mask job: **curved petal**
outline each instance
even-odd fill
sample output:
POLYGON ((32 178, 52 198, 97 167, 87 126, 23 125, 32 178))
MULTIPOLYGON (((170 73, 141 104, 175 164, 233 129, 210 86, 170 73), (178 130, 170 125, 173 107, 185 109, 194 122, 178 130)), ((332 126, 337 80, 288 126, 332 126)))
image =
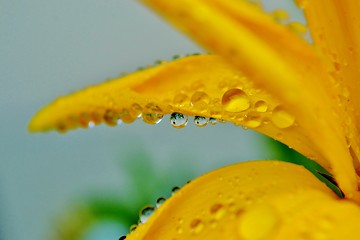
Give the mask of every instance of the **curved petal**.
MULTIPOLYGON (((158 111, 159 116, 176 112, 192 116, 198 116, 211 117, 228 121, 238 125, 251 128, 281 141, 308 156, 319 159, 324 167, 328 167, 325 161, 321 162, 321 156, 313 147, 304 131, 280 105, 278 101, 260 89, 255 88, 251 82, 234 68, 225 62, 221 57, 213 55, 202 55, 188 57, 131 74, 122 78, 100 84, 58 99, 40 111, 32 120, 29 125, 30 131, 42 131, 50 129, 57 129, 61 131, 77 127, 83 127, 103 121, 114 126, 119 119, 127 123, 134 121, 141 113, 145 121, 149 123, 150 118, 147 114, 147 105, 158 111), (232 101, 240 105, 233 106, 232 101)), ((155 121, 160 120, 153 115, 155 121)))
MULTIPOLYGON (((338 98, 344 108, 343 119, 343 125, 347 128, 349 144, 353 150, 353 156, 356 160, 360 158, 360 143, 358 126, 360 125, 360 99, 358 95, 360 88, 359 80, 360 74, 360 18, 359 14, 360 10, 360 2, 348 0, 337 1, 315 0, 310 1, 298 1, 299 5, 303 8, 311 31, 315 47, 325 56, 324 60, 327 64, 327 69, 334 79, 339 93, 338 98)), ((359 161, 357 160, 357 167, 360 173, 359 161)))
POLYGON ((345 200, 341 200, 323 184, 301 166, 277 161, 257 161, 237 164, 213 171, 189 183, 157 209, 149 219, 126 237, 127 240, 138 239, 211 239, 249 239, 253 240, 260 239, 358 239, 357 233, 360 226, 360 208, 354 203, 345 200))
POLYGON ((311 144, 313 144, 330 164, 333 172, 341 188, 348 197, 360 199, 358 192, 358 179, 353 164, 341 118, 343 111, 338 109, 337 94, 334 90, 331 80, 323 64, 310 46, 303 40, 284 27, 274 22, 271 18, 260 11, 246 1, 230 0, 226 1, 218 0, 196 0, 167 1, 161 0, 141 0, 166 17, 192 37, 204 47, 222 56, 228 61, 239 69, 259 86, 278 98, 279 100, 289 111, 310 138, 311 144))

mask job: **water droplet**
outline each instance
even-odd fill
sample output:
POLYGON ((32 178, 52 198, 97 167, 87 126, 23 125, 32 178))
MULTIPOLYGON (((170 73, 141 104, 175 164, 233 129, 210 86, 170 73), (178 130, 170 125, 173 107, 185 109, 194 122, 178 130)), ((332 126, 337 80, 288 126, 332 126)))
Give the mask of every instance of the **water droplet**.
POLYGON ((117 125, 117 121, 119 118, 119 114, 114 111, 109 109, 105 111, 104 116, 105 123, 110 126, 115 126, 117 125))
POLYGON ((241 112, 247 110, 250 106, 250 101, 246 93, 239 89, 235 88, 231 89, 224 93, 223 97, 222 98, 222 103, 225 108, 226 111, 231 112, 241 112))
POLYGON ((142 116, 143 120, 143 121, 149 124, 157 124, 162 121, 163 116, 161 108, 153 103, 150 103, 145 106, 142 116))
POLYGON ((216 204, 211 207, 210 212, 214 217, 217 220, 221 218, 225 215, 226 211, 225 207, 221 204, 216 204))
POLYGON ((208 121, 209 120, 205 117, 199 116, 195 116, 194 118, 194 122, 196 126, 201 127, 205 127, 207 125, 208 121))
POLYGON ((208 120, 209 124, 214 125, 218 124, 217 123, 217 120, 214 118, 209 118, 209 122, 208 120))
POLYGON ((126 236, 122 236, 118 239, 121 240, 125 240, 126 238, 126 236))
POLYGON ((156 202, 156 208, 159 208, 166 200, 167 199, 163 197, 159 197, 156 202))
POLYGON ((131 115, 129 110, 127 109, 123 109, 119 115, 122 120, 122 122, 129 124, 135 121, 137 117, 138 116, 133 116, 131 115))
POLYGON ((176 228, 176 230, 178 234, 182 234, 183 232, 183 228, 179 226, 179 227, 176 228))
POLYGON ((140 215, 140 221, 141 223, 145 223, 148 219, 153 213, 155 209, 153 206, 149 205, 145 207, 141 210, 140 215))
POLYGON ((279 128, 287 128, 293 125, 295 121, 295 120, 294 116, 290 114, 280 105, 274 109, 272 113, 271 120, 274 125, 279 128))
POLYGON ((198 219, 194 219, 190 224, 190 227, 193 233, 197 234, 201 232, 203 230, 204 226, 204 224, 202 220, 197 218, 198 219))
POLYGON ((171 191, 171 195, 173 195, 179 191, 180 189, 180 187, 176 186, 174 187, 173 187, 171 191))
POLYGON ((289 14, 285 11, 281 9, 277 9, 275 10, 271 13, 271 14, 276 21, 282 22, 289 19, 289 14))
POLYGON ((131 105, 130 110, 131 115, 136 118, 141 118, 142 113, 143 109, 142 108, 139 104, 135 103, 131 105))
POLYGON ((191 89, 195 91, 198 90, 202 90, 204 88, 204 84, 202 82, 198 81, 199 82, 195 82, 191 85, 191 89))
POLYGON ((178 94, 174 97, 173 102, 174 105, 178 107, 181 107, 185 105, 188 100, 189 102, 189 100, 188 96, 182 93, 181 93, 179 94, 178 94))
POLYGON ((275 230, 279 220, 278 216, 276 212, 272 207, 264 205, 260 205, 251 208, 240 215, 239 219, 238 232, 242 239, 271 239, 274 231, 275 230))
POLYGON ((93 128, 95 126, 95 122, 91 121, 89 121, 88 124, 88 128, 93 128))
POLYGON ((261 116, 259 114, 253 113, 249 113, 244 120, 244 125, 247 127, 252 128, 256 128, 260 126, 262 122, 261 116))
POLYGON ((209 102, 210 102, 210 98, 209 97, 205 92, 198 91, 194 93, 191 98, 191 105, 196 108, 198 109, 205 110, 206 112, 209 102))
POLYGON ((173 113, 172 113, 170 117, 170 121, 173 127, 178 128, 182 128, 186 126, 188 122, 188 118, 187 116, 180 113, 175 113, 177 112, 173 113))
POLYGON ((262 100, 258 100, 260 101, 257 101, 254 105, 255 110, 258 112, 264 113, 265 112, 268 110, 268 106, 266 102, 262 100))

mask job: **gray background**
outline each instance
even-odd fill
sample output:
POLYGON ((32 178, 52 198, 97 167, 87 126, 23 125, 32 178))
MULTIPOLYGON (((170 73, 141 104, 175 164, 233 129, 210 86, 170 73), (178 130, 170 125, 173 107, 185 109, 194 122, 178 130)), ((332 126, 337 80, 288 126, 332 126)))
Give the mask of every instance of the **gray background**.
MULTIPOLYGON (((146 151, 154 160, 154 166, 159 169, 159 173, 173 169, 179 164, 186 165, 195 170, 197 175, 215 168, 232 162, 264 158, 266 154, 257 141, 257 135, 250 131, 245 131, 230 124, 211 126, 202 129, 194 127, 190 122, 182 131, 172 128, 167 117, 157 126, 146 125, 140 121, 130 125, 124 125, 114 128, 101 126, 88 131, 80 130, 63 135, 55 133, 41 134, 29 134, 26 129, 29 119, 41 107, 56 97, 118 75, 125 71, 129 72, 160 59, 170 59, 175 54, 199 52, 200 49, 153 14, 135 1, 129 0, 88 1, 72 0, 55 1, 35 0, 31 1, 19 0, 0 0, 0 108, 1 114, 0 139, 0 239, 25 239, 29 240, 46 239, 53 229, 55 217, 65 209, 73 199, 96 189, 118 189, 125 194, 128 188, 128 179, 119 165, 119 158, 125 158, 133 151, 135 146, 146 151), (179 156, 186 156, 179 162, 179 156)), ((271 1, 275 5, 280 3, 291 6, 290 1, 271 1)), ((169 188, 174 184, 169 178, 169 188)), ((301 14, 295 13, 296 19, 301 14)))

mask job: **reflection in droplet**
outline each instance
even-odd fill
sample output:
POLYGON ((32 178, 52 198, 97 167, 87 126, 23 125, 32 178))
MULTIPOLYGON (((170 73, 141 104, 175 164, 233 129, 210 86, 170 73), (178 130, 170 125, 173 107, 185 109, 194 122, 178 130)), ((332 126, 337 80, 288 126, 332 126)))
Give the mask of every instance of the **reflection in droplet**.
POLYGON ((264 113, 265 112, 268 110, 268 106, 266 102, 262 100, 258 100, 260 101, 257 101, 254 105, 255 110, 258 112, 264 113))
POLYGON ((235 88, 231 89, 224 93, 224 94, 222 98, 222 103, 226 111, 231 112, 241 112, 246 110, 249 109, 250 105, 250 101, 246 93, 239 89, 235 88))
POLYGON ((126 236, 122 236, 118 239, 121 240, 125 240, 126 238, 126 236))
POLYGON ((172 113, 170 117, 170 121, 173 127, 178 128, 182 128, 186 126, 188 122, 188 117, 186 115, 179 113, 175 113, 177 112, 173 113, 172 113))
POLYGON ((274 125, 279 128, 286 128, 290 127, 294 124, 295 120, 294 116, 289 113, 280 105, 274 109, 272 113, 271 120, 274 125))
POLYGON ((159 208, 164 202, 165 204, 166 198, 162 197, 161 197, 159 197, 156 202, 156 208, 159 208))
POLYGON ((214 118, 209 118, 209 122, 208 120, 209 124, 214 125, 218 123, 218 121, 214 118))
POLYGON ((180 189, 180 187, 176 186, 174 187, 173 187, 171 191, 171 195, 173 195, 179 191, 180 189))
POLYGON ((197 109, 206 111, 207 108, 210 101, 210 99, 208 95, 204 92, 200 91, 198 91, 194 93, 191 98, 191 105, 195 108, 197 109))
POLYGON ((195 116, 194 118, 194 122, 196 126, 201 127, 205 127, 207 125, 208 121, 209 120, 205 117, 199 116, 195 116))
POLYGON ((153 206, 149 205, 145 207, 141 210, 140 215, 140 221, 141 223, 145 223, 147 220, 153 213, 155 209, 153 206))
POLYGON ((180 107, 184 106, 189 100, 188 96, 182 93, 175 95, 174 100, 173 98, 173 103, 175 106, 180 107))

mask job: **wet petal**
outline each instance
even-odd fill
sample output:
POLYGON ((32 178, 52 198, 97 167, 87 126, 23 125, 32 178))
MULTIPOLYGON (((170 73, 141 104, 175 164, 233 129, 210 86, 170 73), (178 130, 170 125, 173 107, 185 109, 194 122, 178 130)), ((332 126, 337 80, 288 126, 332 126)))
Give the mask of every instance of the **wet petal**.
MULTIPOLYGON (((308 156, 322 160, 321 157, 309 143, 309 139, 302 128, 298 126, 295 120, 279 102, 261 89, 254 88, 253 84, 237 70, 228 64, 220 57, 213 55, 202 55, 189 57, 137 72, 118 79, 100 84, 58 99, 40 111, 32 120, 29 126, 31 131, 41 131, 52 129, 63 131, 77 127, 87 127, 91 124, 97 124, 104 122, 110 125, 115 125, 120 120, 127 123, 132 123, 141 113, 146 123, 155 123, 165 114, 172 114, 172 122, 177 128, 186 125, 186 115, 197 116, 200 125, 202 120, 206 122, 209 117, 228 121, 248 128, 252 128, 279 140, 308 156)), ((326 168, 326 162, 322 162, 326 168)))
POLYGON ((327 71, 334 80, 333 84, 338 93, 338 105, 344 108, 343 118, 343 125, 346 129, 349 145, 352 149, 353 156, 356 160, 356 166, 360 173, 360 168, 358 159, 360 158, 360 148, 359 130, 357 127, 360 123, 360 99, 358 96, 360 89, 359 79, 360 75, 360 18, 359 14, 360 10, 360 2, 348 0, 340 1, 312 0, 314 1, 298 1, 298 3, 304 10, 315 46, 324 56, 324 60, 327 64, 327 71))
POLYGON ((346 200, 341 200, 322 183, 301 166, 277 161, 254 161, 229 166, 209 173, 193 181, 185 186, 171 198, 166 201, 145 223, 141 225, 130 235, 126 239, 238 239, 358 239, 357 232, 360 226, 360 208, 355 204, 346 200))
POLYGON ((275 23, 273 19, 262 12, 256 7, 244 1, 230 0, 226 1, 218 0, 209 1, 203 0, 194 1, 190 0, 174 1, 152 0, 142 0, 147 4, 163 15, 207 49, 220 55, 240 70, 260 87, 276 97, 296 120, 297 124, 303 128, 310 139, 310 144, 314 145, 331 166, 333 172, 341 187, 348 197, 360 199, 357 193, 357 178, 352 161, 352 157, 348 147, 348 141, 343 126, 342 113, 337 104, 337 93, 334 89, 327 71, 323 63, 314 52, 310 45, 293 33, 287 28, 275 23))

